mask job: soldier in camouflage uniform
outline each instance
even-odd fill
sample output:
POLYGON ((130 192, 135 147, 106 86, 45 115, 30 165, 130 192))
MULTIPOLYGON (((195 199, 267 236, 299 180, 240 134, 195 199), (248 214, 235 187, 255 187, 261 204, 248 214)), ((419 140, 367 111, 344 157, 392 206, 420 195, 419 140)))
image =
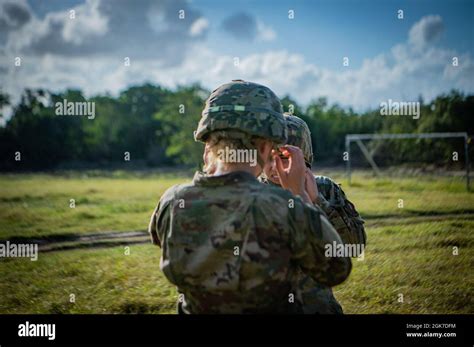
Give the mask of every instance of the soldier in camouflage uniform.
POLYGON ((182 313, 302 313, 301 301, 296 298, 299 272, 306 274, 316 281, 329 287, 340 283, 348 277, 351 269, 350 257, 325 257, 325 244, 342 244, 341 239, 319 208, 309 203, 304 188, 304 182, 294 178, 304 174, 304 160, 301 150, 292 146, 282 146, 283 151, 293 159, 288 171, 281 172, 282 182, 290 191, 261 183, 256 179, 271 161, 273 146, 286 142, 287 132, 280 101, 269 88, 253 83, 238 80, 221 86, 212 92, 206 103, 194 139, 205 142, 206 163, 213 164, 208 174, 197 172, 192 183, 173 186, 164 193, 151 218, 149 229, 153 243, 162 247, 160 266, 169 281, 176 285, 181 299, 178 307, 182 313), (257 150, 258 164, 253 167, 247 163, 231 163, 216 160, 215 152, 223 144, 238 149, 257 150), (292 195, 293 190, 305 199, 292 195))
MULTIPOLYGON (((346 198, 345 194, 338 184, 328 177, 322 176, 316 176, 312 174, 311 169, 313 159, 313 155, 310 130, 304 120, 296 116, 285 113, 285 117, 287 121, 288 133, 288 137, 287 144, 293 145, 302 149, 306 165, 308 168, 307 172, 309 179, 314 179, 316 189, 312 199, 314 204, 321 207, 345 244, 356 244, 364 247, 366 242, 366 235, 362 219, 351 202, 346 198)), ((321 313, 325 314, 338 313, 343 313, 342 308, 333 295, 331 288, 325 286, 318 283, 308 276, 304 274, 299 283, 299 287, 303 301, 302 305, 305 313, 321 313)), ((275 185, 279 185, 279 180, 278 175, 274 167, 267 166, 264 174, 259 179, 265 183, 275 185)))

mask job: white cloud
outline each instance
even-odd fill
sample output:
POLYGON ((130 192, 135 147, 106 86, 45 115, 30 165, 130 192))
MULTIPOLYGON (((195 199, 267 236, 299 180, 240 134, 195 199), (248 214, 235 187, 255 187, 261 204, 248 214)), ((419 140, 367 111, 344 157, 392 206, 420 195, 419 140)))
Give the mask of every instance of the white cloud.
POLYGON ((276 33, 271 27, 267 26, 262 22, 261 21, 257 21, 257 40, 264 41, 272 41, 276 39, 276 33))
POLYGON ((140 6, 131 1, 97 0, 87 0, 71 9, 75 11, 75 19, 70 18, 69 10, 50 12, 42 19, 35 17, 26 25, 17 30, 13 30, 9 33, 6 47, 7 53, 34 56, 49 54, 73 57, 74 56, 111 55, 139 58, 152 57, 168 65, 179 64, 185 55, 187 46, 204 37, 206 32, 203 22, 198 20, 201 16, 198 11, 190 7, 186 0, 162 0, 158 2, 153 0, 140 0, 140 6), (184 20, 178 19, 178 13, 181 9, 187 13, 184 20), (191 26, 198 21, 197 27, 193 29, 193 37, 189 34, 191 26))
POLYGON ((430 15, 424 17, 419 21, 412 26, 409 33, 409 42, 415 46, 415 47, 422 48, 429 44, 433 42, 440 37, 444 29, 443 22, 441 16, 437 15, 430 15))
POLYGON ((190 28, 189 32, 192 37, 193 35, 193 37, 202 35, 208 28, 209 26, 209 22, 206 18, 202 17, 201 17, 194 21, 190 28))
POLYGON ((26 24, 31 18, 31 11, 28 4, 25 0, 2 0, 0 3, 0 29, 3 31, 10 30, 14 30, 19 28, 26 24))
MULTIPOLYGON (((342 71, 333 71, 317 65, 307 60, 303 55, 282 50, 275 50, 241 57, 239 66, 234 66, 233 57, 220 54, 197 42, 186 45, 186 54, 178 64, 167 65, 152 56, 133 59, 130 67, 123 66, 123 58, 116 55, 96 55, 72 56, 66 59, 59 54, 45 54, 19 68, 9 68, 5 79, 4 90, 17 96, 24 87, 41 88, 60 90, 70 87, 82 88, 88 96, 108 91, 115 94, 132 84, 148 82, 160 84, 168 87, 197 82, 210 89, 231 80, 240 78, 264 84, 270 87, 280 96, 289 94, 299 102, 305 104, 320 96, 327 96, 330 102, 337 102, 344 106, 351 106, 358 110, 379 106, 380 102, 389 98, 396 100, 416 100, 421 93, 426 101, 453 88, 472 93, 474 92, 474 63, 471 56, 428 44, 431 40, 425 40, 423 44, 425 48, 421 50, 413 44, 413 39, 409 38, 406 42, 395 45, 390 51, 365 60, 359 68, 348 68, 342 71), (452 60, 454 56, 458 57, 459 66, 452 66, 452 60)), ((187 37, 193 27, 200 17, 187 27, 187 37)), ((423 18, 412 27, 420 28, 420 23, 427 23, 423 18)))
MULTIPOLYGON (((103 36, 108 31, 108 17, 100 13, 99 9, 100 1, 88 0, 89 6, 79 6, 74 9, 73 18, 71 13, 69 13, 69 18, 63 21, 63 28, 62 33, 63 39, 67 42, 71 42, 77 45, 82 44, 85 40, 89 40, 95 37, 103 36)), ((66 15, 63 13, 55 14, 59 22, 66 15)))

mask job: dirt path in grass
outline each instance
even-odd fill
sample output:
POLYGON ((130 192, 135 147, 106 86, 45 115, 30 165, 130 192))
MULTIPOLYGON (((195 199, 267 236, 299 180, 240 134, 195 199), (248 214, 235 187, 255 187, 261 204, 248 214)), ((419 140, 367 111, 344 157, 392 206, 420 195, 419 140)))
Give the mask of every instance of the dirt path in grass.
MULTIPOLYGON (((150 238, 147 231, 105 231, 97 233, 67 234, 50 235, 50 236, 43 238, 13 238, 9 239, 10 242, 21 243, 38 243, 39 251, 44 252, 84 248, 113 247, 123 245, 141 244, 150 242, 150 238)), ((7 240, 2 240, 0 242, 4 242, 7 240)))
MULTIPOLYGON (((135 231, 106 231, 93 233, 71 234, 61 234, 51 235, 41 238, 34 238, 16 237, 8 239, 9 243, 37 243, 41 252, 46 252, 87 248, 95 248, 123 246, 150 243, 150 238, 147 232, 143 230, 137 230, 135 231)), ((474 211, 467 211, 460 213, 452 213, 418 214, 399 216, 401 215, 366 216, 365 218, 367 231, 370 237, 370 228, 389 226, 392 225, 399 225, 416 224, 428 222, 448 220, 474 220, 474 211)), ((5 243, 7 240, 0 240, 0 243, 5 243)))

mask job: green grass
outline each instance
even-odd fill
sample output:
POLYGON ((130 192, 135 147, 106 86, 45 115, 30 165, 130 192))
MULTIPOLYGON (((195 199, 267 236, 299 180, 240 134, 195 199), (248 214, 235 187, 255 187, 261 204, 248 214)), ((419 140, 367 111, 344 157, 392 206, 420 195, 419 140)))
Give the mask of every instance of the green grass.
MULTIPOLYGON (((60 234, 71 234, 109 230, 141 230, 145 228, 151 212, 162 194, 169 186, 187 180, 181 176, 176 178, 171 175, 138 175, 123 174, 107 177, 92 175, 26 175, 0 175, 0 240, 16 236, 40 238, 60 234), (74 199, 76 207, 70 209, 70 199, 74 199)), ((350 199, 356 202, 358 209, 365 218, 408 216, 439 215, 468 212, 474 213, 474 194, 465 192, 464 180, 457 178, 444 178, 424 176, 420 178, 394 179, 374 179, 367 176, 358 175, 353 178, 353 187, 348 187, 342 178, 343 187, 350 199), (398 208, 399 199, 403 200, 404 208, 398 208)), ((337 179, 342 177, 333 175, 337 179)))
MULTIPOLYGON (((360 173, 354 177, 352 186, 348 187, 340 173, 324 173, 343 182, 343 188, 366 220, 368 239, 365 261, 354 260, 353 272, 346 282, 335 288, 335 294, 347 313, 474 313, 473 295, 474 241, 474 194, 465 192, 464 181, 460 178, 423 176, 414 178, 374 178, 360 173), (453 255, 453 246, 459 247, 459 255, 453 255), (403 199, 404 207, 398 208, 399 199, 403 199), (404 303, 398 302, 399 294, 403 294, 404 303)), ((125 255, 123 246, 108 248, 96 248, 40 253, 38 261, 10 258, 0 259, 0 313, 175 313, 176 291, 165 279, 159 269, 159 248, 149 245, 131 245, 131 255, 125 255), (69 294, 75 294, 76 303, 69 302, 69 294)), ((144 230, 160 196, 168 186, 188 180, 182 176, 120 173, 106 175, 100 172, 87 174, 37 175, 26 174, 0 175, 0 240, 15 237, 46 238, 62 234, 69 235, 105 231, 144 230), (68 208, 71 198, 76 200, 76 209, 68 208)))
POLYGON ((157 176, 137 177, 133 175, 125 178, 105 177, 70 177, 46 175, 0 175, 0 239, 6 239, 16 236, 41 238, 59 234, 74 234, 87 232, 133 230, 143 230, 147 225, 149 218, 161 195, 168 187, 174 184, 183 182, 183 176, 178 178, 157 176), (70 208, 70 199, 75 199, 75 208, 70 208))
POLYGON ((370 229, 368 236, 369 240, 364 260, 353 260, 354 268, 349 280, 335 288, 335 294, 347 313, 430 313, 434 314, 447 313, 474 313, 474 278, 473 274, 474 262, 474 221, 444 221, 401 226, 396 225, 370 229), (458 247, 459 255, 453 255, 453 247, 458 247), (399 302, 399 294, 403 294, 403 302, 399 302))
POLYGON ((0 283, 0 313, 175 313, 176 291, 166 280, 159 269, 160 252, 158 247, 150 245, 130 246, 130 255, 125 255, 125 247, 117 247, 104 249, 76 250, 40 254, 36 262, 25 259, 6 258, 0 262, 0 275, 2 279, 0 283), (75 295, 75 303, 70 302, 71 294, 75 295))

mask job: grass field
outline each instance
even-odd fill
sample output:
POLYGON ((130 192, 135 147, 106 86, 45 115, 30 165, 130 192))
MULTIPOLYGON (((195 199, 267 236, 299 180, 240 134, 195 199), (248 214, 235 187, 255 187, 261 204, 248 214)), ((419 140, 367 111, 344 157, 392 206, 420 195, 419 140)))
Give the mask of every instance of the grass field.
MULTIPOLYGON (((422 176, 411 178, 373 178, 365 174, 359 174, 354 177, 352 186, 348 188, 340 173, 323 172, 339 181, 366 221, 368 243, 364 261, 353 260, 353 272, 348 280, 335 288, 335 293, 347 313, 474 313, 474 194, 465 191, 465 185, 461 178, 422 176), (453 255, 453 246, 459 247, 459 255, 453 255), (403 209, 398 206, 403 199, 403 209)), ((159 270, 159 248, 146 244, 129 244, 130 254, 126 256, 125 245, 110 247, 95 247, 40 253, 37 262, 22 258, 0 258, 0 313, 175 313, 176 290, 168 283, 159 270), (71 294, 76 298, 74 303, 70 302, 71 294)), ((145 230, 151 213, 161 195, 168 186, 191 179, 191 175, 115 173, 90 173, 46 174, 18 174, 0 175, 0 240, 15 239, 49 240, 114 231, 145 230), (75 208, 70 208, 70 199, 75 199, 75 208)))

